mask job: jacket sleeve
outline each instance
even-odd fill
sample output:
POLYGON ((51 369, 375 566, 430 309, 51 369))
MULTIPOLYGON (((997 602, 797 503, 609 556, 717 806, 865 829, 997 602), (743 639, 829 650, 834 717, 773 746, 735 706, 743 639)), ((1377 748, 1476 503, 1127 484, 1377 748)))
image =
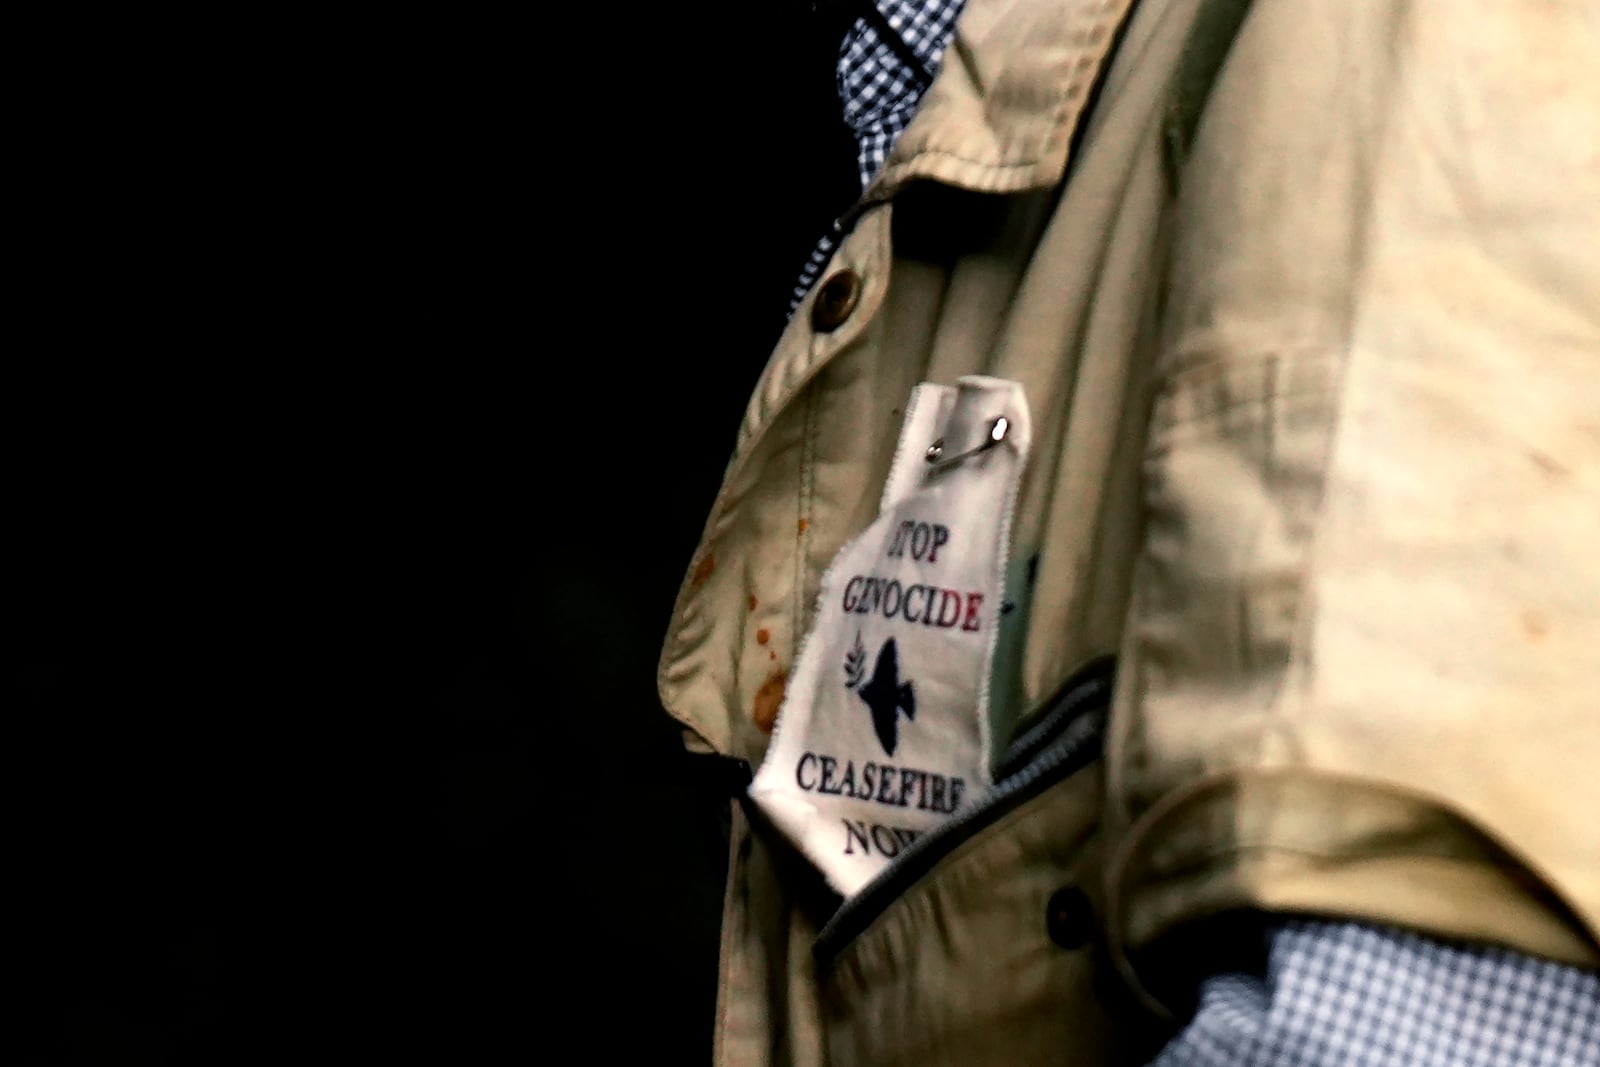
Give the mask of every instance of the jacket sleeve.
POLYGON ((1126 634, 1110 764, 1119 849, 1112 880, 1115 937, 1132 973, 1150 976, 1164 936, 1207 915, 1240 908, 1350 918, 1593 968, 1600 936, 1600 628, 1600 13, 1590 1, 1255 0, 1213 87, 1183 171, 1145 465, 1146 525, 1126 634))

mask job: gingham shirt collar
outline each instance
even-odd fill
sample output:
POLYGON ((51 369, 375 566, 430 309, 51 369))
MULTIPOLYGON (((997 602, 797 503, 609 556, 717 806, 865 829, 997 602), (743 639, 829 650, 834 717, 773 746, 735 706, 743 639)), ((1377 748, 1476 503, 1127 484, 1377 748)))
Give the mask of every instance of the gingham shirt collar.
POLYGON ((938 68, 964 6, 964 0, 878 0, 877 9, 920 62, 922 70, 914 70, 880 36, 877 29, 864 20, 857 20, 842 46, 837 71, 838 86, 845 121, 854 134, 858 145, 858 169, 863 189, 867 187, 914 114, 923 89, 938 68))
MULTIPOLYGON (((858 172, 863 192, 882 167, 894 144, 913 118, 924 88, 937 71, 966 0, 881 0, 874 5, 919 61, 921 71, 909 67, 898 51, 890 46, 865 19, 855 20, 841 45, 837 69, 837 84, 845 122, 856 139, 858 172)), ((822 238, 804 265, 791 295, 790 314, 799 306, 838 246, 842 233, 837 224, 822 238)))

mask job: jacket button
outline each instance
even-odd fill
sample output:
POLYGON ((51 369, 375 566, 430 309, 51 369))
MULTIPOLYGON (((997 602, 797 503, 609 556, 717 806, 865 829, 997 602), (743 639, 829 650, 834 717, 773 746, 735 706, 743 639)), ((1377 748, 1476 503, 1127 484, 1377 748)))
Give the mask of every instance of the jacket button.
POLYGON ((1080 888, 1069 886, 1057 890, 1050 898, 1047 907, 1046 919, 1049 936, 1061 948, 1071 950, 1080 948, 1088 942, 1093 934, 1094 922, 1093 909, 1087 896, 1080 888))
POLYGON ((843 324, 857 305, 862 289, 861 277, 854 271, 846 269, 833 274, 821 286, 812 307, 811 318, 813 328, 820 332, 829 332, 843 324))

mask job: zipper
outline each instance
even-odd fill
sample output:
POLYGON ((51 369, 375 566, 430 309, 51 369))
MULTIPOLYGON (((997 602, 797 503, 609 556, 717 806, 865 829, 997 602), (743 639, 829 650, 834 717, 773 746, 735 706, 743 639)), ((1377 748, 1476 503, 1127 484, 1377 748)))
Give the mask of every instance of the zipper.
POLYGON ((1114 679, 1114 660, 1109 657, 1089 663, 1066 686, 1052 709, 1009 747, 995 785, 980 803, 914 840, 896 859, 834 913, 819 934, 812 950, 819 969, 827 968, 842 949, 912 885, 967 839, 1098 759, 1102 752, 1106 720, 1114 679))

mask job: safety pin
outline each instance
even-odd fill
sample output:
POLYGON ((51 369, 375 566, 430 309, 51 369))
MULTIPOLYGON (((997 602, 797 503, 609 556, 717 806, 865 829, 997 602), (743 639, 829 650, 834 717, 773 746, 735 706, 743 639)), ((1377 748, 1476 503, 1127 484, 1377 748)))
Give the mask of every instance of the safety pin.
POLYGON ((990 426, 987 437, 976 446, 966 451, 947 457, 943 457, 944 441, 942 437, 935 440, 928 448, 925 454, 925 461, 930 464, 933 472, 941 471, 964 460, 996 446, 1005 438, 1009 428, 1009 420, 1002 416, 994 419, 990 426))

